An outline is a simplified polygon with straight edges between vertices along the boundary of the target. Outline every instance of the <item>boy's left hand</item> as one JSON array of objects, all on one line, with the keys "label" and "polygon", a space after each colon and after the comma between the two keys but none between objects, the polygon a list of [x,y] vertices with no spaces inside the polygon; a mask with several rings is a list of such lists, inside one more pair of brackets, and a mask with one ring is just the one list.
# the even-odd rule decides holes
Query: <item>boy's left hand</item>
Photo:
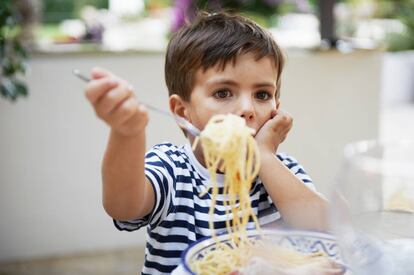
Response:
[{"label": "boy's left hand", "polygon": [[278,146],[284,141],[293,124],[293,120],[289,113],[279,110],[273,112],[270,119],[260,128],[255,137],[259,147],[260,151],[265,152],[271,152],[273,155],[277,150]]}]

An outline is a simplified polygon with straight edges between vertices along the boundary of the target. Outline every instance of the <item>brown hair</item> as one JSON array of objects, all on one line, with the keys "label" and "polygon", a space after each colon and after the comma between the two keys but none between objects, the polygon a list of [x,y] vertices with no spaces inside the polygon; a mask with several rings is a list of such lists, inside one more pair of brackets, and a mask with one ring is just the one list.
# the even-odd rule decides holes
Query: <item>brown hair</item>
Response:
[{"label": "brown hair", "polygon": [[201,67],[204,71],[218,64],[223,70],[228,62],[236,63],[236,58],[241,54],[251,52],[255,54],[257,60],[266,57],[272,57],[277,71],[277,90],[276,97],[279,97],[280,83],[280,77],[284,63],[284,58],[282,52],[269,32],[261,27],[251,20],[238,15],[222,12],[211,14],[201,12],[197,17],[192,24],[185,26],[173,35],[168,45],[165,64],[165,74],[166,84],[169,91],[169,95],[176,94],[187,101],[190,100],[195,73]]}]

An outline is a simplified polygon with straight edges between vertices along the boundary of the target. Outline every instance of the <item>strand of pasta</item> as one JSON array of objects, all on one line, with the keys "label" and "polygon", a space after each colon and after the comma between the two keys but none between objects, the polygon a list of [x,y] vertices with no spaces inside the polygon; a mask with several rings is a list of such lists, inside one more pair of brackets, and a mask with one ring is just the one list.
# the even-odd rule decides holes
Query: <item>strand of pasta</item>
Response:
[{"label": "strand of pasta", "polygon": [[[250,203],[249,193],[251,186],[259,171],[260,165],[257,147],[256,143],[252,135],[254,131],[246,126],[243,118],[233,115],[219,115],[212,118],[207,125],[201,135],[200,139],[204,154],[206,166],[211,176],[211,183],[213,204],[210,208],[210,217],[213,217],[216,202],[218,193],[217,178],[217,171],[221,171],[225,173],[224,184],[224,196],[229,196],[225,202],[227,215],[232,217],[233,225],[230,226],[230,219],[227,219],[227,228],[231,233],[237,232],[239,236],[245,230],[249,219],[252,218],[255,222],[257,227],[259,227],[256,216],[253,213]],[[210,219],[210,228],[214,230],[212,220]],[[236,238],[232,238],[236,243]],[[231,209],[231,215],[228,210]]]},{"label": "strand of pasta", "polygon": [[[247,236],[246,226],[251,218],[254,222],[257,229],[261,228],[251,206],[249,193],[253,182],[257,176],[260,168],[260,159],[258,155],[258,149],[255,140],[253,136],[254,130],[247,127],[243,118],[233,115],[217,115],[212,118],[201,133],[200,138],[195,140],[194,147],[200,142],[203,150],[205,163],[210,175],[210,185],[205,192],[212,189],[212,204],[209,210],[210,219],[209,226],[212,231],[212,235],[216,242],[216,250],[212,253],[207,254],[203,259],[196,261],[193,266],[194,270],[199,274],[227,274],[243,263],[249,257],[248,248],[252,241]],[[226,211],[226,215],[231,218],[226,219],[226,228],[231,237],[232,243],[232,247],[218,241],[214,228],[213,216],[218,194],[217,175],[217,171],[224,172],[225,176],[224,179],[223,196],[225,196],[224,204]],[[238,253],[234,252],[237,247]],[[243,249],[244,253],[240,253]]]}]

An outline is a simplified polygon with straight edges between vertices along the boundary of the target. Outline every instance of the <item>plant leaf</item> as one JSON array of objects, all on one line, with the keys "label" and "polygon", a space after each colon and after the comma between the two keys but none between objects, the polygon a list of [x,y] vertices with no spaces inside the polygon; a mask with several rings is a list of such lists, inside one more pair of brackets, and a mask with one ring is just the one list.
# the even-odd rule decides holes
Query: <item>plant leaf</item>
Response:
[{"label": "plant leaf", "polygon": [[13,47],[15,52],[19,55],[25,59],[28,58],[28,53],[27,51],[20,42],[16,39],[15,41],[14,39]]},{"label": "plant leaf", "polygon": [[16,96],[26,96],[28,95],[28,91],[27,87],[25,83],[21,81],[16,79],[17,80],[12,81],[16,89]]},{"label": "plant leaf", "polygon": [[12,100],[13,101],[15,101],[17,97],[17,91],[15,85],[8,79],[3,79],[3,81],[1,84],[1,95]]},{"label": "plant leaf", "polygon": [[15,65],[13,61],[10,57],[5,57],[3,61],[1,65],[2,65],[4,75],[9,77],[14,75],[16,71]]}]

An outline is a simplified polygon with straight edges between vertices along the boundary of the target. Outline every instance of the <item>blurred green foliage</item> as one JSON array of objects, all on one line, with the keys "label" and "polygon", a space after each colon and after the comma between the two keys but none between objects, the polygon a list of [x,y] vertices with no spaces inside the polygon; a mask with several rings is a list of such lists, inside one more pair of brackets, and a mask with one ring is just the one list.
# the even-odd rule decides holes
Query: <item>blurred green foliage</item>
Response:
[{"label": "blurred green foliage", "polygon": [[385,40],[386,46],[389,51],[397,51],[414,50],[414,0],[339,0],[339,1],[348,3],[355,6],[362,5],[367,3],[374,4],[375,8],[372,18],[397,19],[404,25],[405,29],[404,33],[389,33]]},{"label": "blurred green foliage", "polygon": [[99,9],[103,8],[106,9],[108,8],[108,0],[75,0],[77,1],[69,0],[42,0],[42,22],[46,24],[56,24],[61,22],[62,20],[69,19],[79,18],[79,14],[81,9],[86,5],[90,5],[95,7]]},{"label": "blurred green foliage", "polygon": [[387,40],[388,50],[393,51],[399,51],[414,50],[414,0],[381,0],[387,2],[392,2],[393,6],[391,16],[395,18],[400,20],[405,27],[405,31],[400,34],[395,33],[388,35]]},{"label": "blurred green foliage", "polygon": [[23,34],[24,18],[15,4],[15,2],[11,0],[0,0],[0,64],[0,94],[5,98],[14,102],[19,97],[28,95],[28,88],[24,81],[19,78],[26,73],[27,67],[26,61],[28,57],[28,53],[24,45],[22,34]]}]

